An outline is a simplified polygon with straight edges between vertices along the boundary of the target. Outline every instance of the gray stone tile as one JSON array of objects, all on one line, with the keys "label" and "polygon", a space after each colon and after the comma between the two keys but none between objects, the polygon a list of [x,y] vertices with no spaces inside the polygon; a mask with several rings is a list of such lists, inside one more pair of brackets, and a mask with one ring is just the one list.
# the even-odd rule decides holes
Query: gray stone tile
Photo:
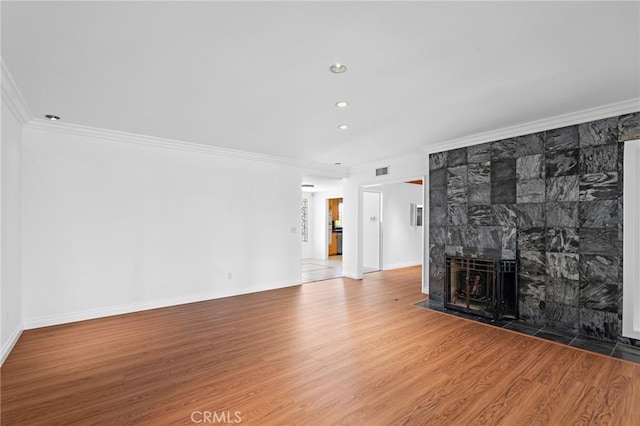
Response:
[{"label": "gray stone tile", "polygon": [[544,280],[540,280],[535,276],[532,277],[528,276],[522,276],[520,283],[520,297],[530,297],[535,298],[539,300],[545,300],[546,294],[546,285]]},{"label": "gray stone tile", "polygon": [[579,304],[581,308],[588,308],[600,311],[604,311],[614,313],[618,313],[620,293],[621,291],[617,285],[606,284],[602,283],[596,283],[581,281],[580,284]]},{"label": "gray stone tile", "polygon": [[545,204],[541,203],[535,204],[516,204],[517,218],[517,226],[520,228],[540,228],[545,226]]},{"label": "gray stone tile", "polygon": [[577,253],[579,249],[579,234],[577,228],[548,228],[546,238],[546,250],[551,252],[572,253]]},{"label": "gray stone tile", "polygon": [[546,179],[546,200],[549,201],[564,202],[579,201],[579,178],[576,174],[572,176],[564,176]]},{"label": "gray stone tile", "polygon": [[579,232],[580,236],[580,254],[599,254],[610,255],[613,253],[618,253],[619,245],[620,243],[618,239],[618,230],[614,228],[580,228]]},{"label": "gray stone tile", "polygon": [[578,174],[579,149],[574,149],[572,150],[557,151],[546,155],[545,168],[546,177],[551,177],[564,176]]},{"label": "gray stone tile", "polygon": [[460,204],[467,203],[467,186],[461,187],[447,187],[447,202],[449,205],[454,204]]},{"label": "gray stone tile", "polygon": [[445,251],[446,255],[455,256],[465,256],[465,251],[463,246],[450,245],[446,245],[445,247]]},{"label": "gray stone tile", "polygon": [[[547,300],[545,304],[545,315],[546,323],[555,327],[565,330],[571,330],[577,332],[579,325],[579,311],[577,307],[551,302]],[[568,345],[574,338],[545,332],[544,330],[537,333],[536,336],[544,338]]]},{"label": "gray stone tile", "polygon": [[519,229],[518,228],[517,237],[518,250],[525,250],[544,251],[546,247],[546,232],[545,228],[523,228]]},{"label": "gray stone tile", "polygon": [[441,267],[431,266],[429,272],[429,296],[430,300],[441,301],[443,300],[445,276],[445,268]]},{"label": "gray stone tile", "polygon": [[540,325],[536,326],[532,324],[527,323],[520,321],[514,321],[509,324],[503,327],[506,329],[517,331],[526,334],[530,335],[534,335],[541,329]]},{"label": "gray stone tile", "polygon": [[468,208],[468,224],[471,225],[486,226],[490,226],[494,225],[493,212],[492,206],[488,205],[469,205]]},{"label": "gray stone tile", "polygon": [[[515,258],[515,253],[517,249],[517,227],[501,227],[501,237],[502,235],[501,248],[504,250],[509,250],[510,255],[508,258]],[[507,258],[503,256],[503,259]]]},{"label": "gray stone tile", "polygon": [[480,247],[479,238],[479,227],[467,226],[465,227],[461,227],[462,232],[461,233],[461,245],[464,247]]},{"label": "gray stone tile", "polygon": [[546,225],[549,227],[578,227],[578,202],[563,202],[561,203],[546,203],[545,207],[546,213]]},{"label": "gray stone tile", "polygon": [[444,245],[430,244],[429,255],[429,259],[430,265],[441,267],[445,267],[445,256]]},{"label": "gray stone tile", "polygon": [[466,232],[466,226],[446,226],[447,235],[446,244],[448,246],[463,246],[464,235]]},{"label": "gray stone tile", "polygon": [[467,225],[468,221],[467,210],[467,204],[455,204],[448,206],[448,213],[447,224],[452,225]]},{"label": "gray stone tile", "polygon": [[545,313],[546,303],[542,300],[537,299],[530,297],[519,301],[519,309],[520,319],[535,324],[546,324],[546,317]]},{"label": "gray stone tile", "polygon": [[579,255],[577,254],[560,253],[552,252],[546,252],[546,273],[551,278],[564,278],[572,280],[579,280]]},{"label": "gray stone tile", "polygon": [[446,168],[436,169],[437,170],[430,171],[429,176],[429,187],[433,189],[434,188],[442,188],[447,187],[447,182],[448,172]]},{"label": "gray stone tile", "polygon": [[616,172],[617,168],[618,152],[617,153],[618,145],[616,144],[607,144],[609,145],[604,145],[589,147],[585,147],[580,150],[580,174],[587,174],[609,172]]},{"label": "gray stone tile", "polygon": [[501,257],[502,250],[500,248],[478,247],[476,252],[472,255],[480,258],[491,259],[497,259]]},{"label": "gray stone tile", "polygon": [[471,185],[490,184],[491,180],[491,162],[481,162],[483,163],[469,164],[468,167],[468,183]]},{"label": "gray stone tile", "polygon": [[579,148],[579,135],[578,126],[575,125],[562,128],[546,131],[545,138],[545,149],[547,153],[551,153],[571,149]]},{"label": "gray stone tile", "polygon": [[516,150],[516,157],[520,157],[527,156],[535,154],[542,154],[545,152],[544,145],[544,132],[537,133],[521,136],[515,138],[516,142],[515,148]]},{"label": "gray stone tile", "polygon": [[468,170],[466,165],[460,166],[447,168],[447,188],[458,188],[462,187],[467,186],[468,174]]},{"label": "gray stone tile", "polygon": [[546,285],[546,294],[545,301],[552,302],[575,307],[579,307],[579,281],[560,278],[548,278]]},{"label": "gray stone tile", "polygon": [[610,341],[615,341],[620,333],[620,321],[616,313],[606,312],[584,307],[579,308],[580,333],[589,336],[596,337]]},{"label": "gray stone tile", "polygon": [[625,143],[618,143],[618,154],[617,167],[619,180],[618,185],[618,192],[620,196],[623,195],[624,189],[623,180],[624,182],[624,155]]},{"label": "gray stone tile", "polygon": [[468,185],[468,205],[491,205],[491,186],[488,184],[481,185]]},{"label": "gray stone tile", "polygon": [[621,359],[638,364],[640,364],[640,355],[628,352],[622,351],[617,346],[616,349],[612,352],[611,356],[615,358]]},{"label": "gray stone tile", "polygon": [[510,159],[493,160],[491,163],[491,181],[493,182],[509,180],[516,180],[516,158]]},{"label": "gray stone tile", "polygon": [[618,200],[604,200],[600,201],[580,202],[579,209],[579,223],[581,228],[610,228],[617,227],[618,223]]},{"label": "gray stone tile", "polygon": [[437,245],[445,245],[448,240],[448,236],[446,227],[441,225],[435,225],[430,223],[429,232],[429,243]]},{"label": "gray stone tile", "polygon": [[522,157],[518,157],[516,160],[516,179],[521,180],[536,179],[545,177],[545,160],[543,154],[537,154],[535,155],[530,155]]},{"label": "gray stone tile", "polygon": [[429,193],[430,193],[430,207],[436,206],[443,207],[447,205],[447,188],[437,188],[435,189],[431,189]]},{"label": "gray stone tile", "polygon": [[518,254],[520,263],[519,272],[521,276],[544,276],[546,272],[546,261],[545,252],[539,251],[520,250]]},{"label": "gray stone tile", "polygon": [[516,143],[515,139],[506,139],[491,143],[491,160],[510,159],[515,158],[515,147]]},{"label": "gray stone tile", "polygon": [[619,280],[619,264],[618,257],[614,256],[598,254],[582,254],[580,258],[580,276],[583,281],[591,283],[604,283],[620,286],[623,284]]},{"label": "gray stone tile", "polygon": [[493,224],[501,226],[506,226],[513,227],[517,226],[517,212],[515,204],[494,204],[492,206]]},{"label": "gray stone tile", "polygon": [[621,142],[631,140],[640,139],[640,111],[635,113],[628,114],[619,117],[618,126],[618,141]]},{"label": "gray stone tile", "polygon": [[429,155],[429,168],[430,170],[434,170],[444,168],[447,166],[447,152],[440,152],[438,153],[433,153]]},{"label": "gray stone tile", "polygon": [[440,206],[430,205],[430,213],[429,220],[430,226],[441,226],[447,224],[447,206]]},{"label": "gray stone tile", "polygon": [[615,344],[610,342],[605,342],[599,339],[593,338],[587,336],[579,335],[573,341],[570,346],[576,347],[593,352],[594,352],[609,356],[613,351]]},{"label": "gray stone tile", "polygon": [[513,180],[501,181],[492,181],[491,186],[491,204],[512,204],[516,203],[516,181],[514,178]]},{"label": "gray stone tile", "polygon": [[614,172],[607,173],[586,174],[580,175],[579,194],[579,201],[592,201],[610,199],[617,199],[619,195],[619,190],[618,173]]},{"label": "gray stone tile", "polygon": [[525,203],[541,203],[545,201],[545,179],[531,179],[529,180],[521,180],[517,181],[516,190],[516,201],[518,204]]},{"label": "gray stone tile", "polygon": [[617,143],[618,135],[618,117],[613,117],[580,124],[579,129],[580,147],[589,146],[602,145],[604,144]]},{"label": "gray stone tile", "polygon": [[491,160],[491,143],[484,143],[477,145],[467,147],[467,159],[469,164],[476,163],[486,162]]},{"label": "gray stone tile", "polygon": [[449,168],[461,165],[467,165],[467,148],[466,147],[457,149],[447,151],[447,166]]},{"label": "gray stone tile", "polygon": [[502,240],[502,231],[501,227],[491,226],[480,226],[474,228],[477,228],[478,238],[478,247],[500,249]]},{"label": "gray stone tile", "polygon": [[507,248],[503,248],[500,252],[499,258],[505,260],[515,260],[516,258],[516,250],[506,249]]}]

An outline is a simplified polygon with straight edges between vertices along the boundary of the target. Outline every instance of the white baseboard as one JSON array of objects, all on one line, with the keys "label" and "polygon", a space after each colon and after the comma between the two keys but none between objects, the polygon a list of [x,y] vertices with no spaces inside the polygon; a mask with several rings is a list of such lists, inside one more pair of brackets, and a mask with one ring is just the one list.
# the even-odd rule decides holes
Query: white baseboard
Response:
[{"label": "white baseboard", "polygon": [[127,304],[103,307],[89,310],[72,312],[36,318],[26,319],[23,324],[25,330],[69,323],[118,315],[185,304],[235,296],[293,286],[301,284],[298,280],[294,282],[288,282],[277,285],[263,286],[244,289],[240,292],[215,292],[204,294],[187,295],[173,298],[157,299]]},{"label": "white baseboard", "polygon": [[0,367],[9,355],[12,350],[20,337],[23,331],[22,323],[18,325],[7,341],[2,347],[0,354]]},{"label": "white baseboard", "polygon": [[401,262],[384,265],[383,270],[389,270],[405,268],[407,267],[420,266],[423,264],[418,260],[419,261],[407,262]]}]

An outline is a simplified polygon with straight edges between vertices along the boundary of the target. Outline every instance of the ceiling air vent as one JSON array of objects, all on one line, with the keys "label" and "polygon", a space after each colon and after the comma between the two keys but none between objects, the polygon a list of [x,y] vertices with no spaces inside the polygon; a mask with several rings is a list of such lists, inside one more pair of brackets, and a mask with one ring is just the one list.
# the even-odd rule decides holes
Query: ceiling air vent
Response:
[{"label": "ceiling air vent", "polygon": [[377,168],[376,171],[376,176],[381,176],[386,175],[389,173],[388,166],[387,167]]}]

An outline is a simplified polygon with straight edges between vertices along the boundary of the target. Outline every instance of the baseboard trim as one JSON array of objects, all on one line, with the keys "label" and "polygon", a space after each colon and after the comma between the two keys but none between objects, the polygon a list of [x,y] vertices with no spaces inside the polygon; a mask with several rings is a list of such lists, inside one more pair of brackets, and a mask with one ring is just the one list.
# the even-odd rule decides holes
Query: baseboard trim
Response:
[{"label": "baseboard trim", "polygon": [[383,270],[391,270],[404,268],[409,267],[418,266],[422,266],[422,263],[419,261],[415,262],[403,262],[395,263],[387,265],[384,265]]},{"label": "baseboard trim", "polygon": [[19,324],[13,332],[7,341],[2,347],[0,354],[0,365],[1,367],[11,352],[18,341],[23,331],[22,324]]},{"label": "baseboard trim", "polygon": [[25,330],[52,326],[100,318],[174,306],[248,294],[288,287],[299,285],[301,283],[297,280],[276,285],[247,288],[240,292],[221,292],[189,295],[172,298],[157,299],[129,304],[117,305],[83,311],[79,311],[25,320],[24,325]]}]

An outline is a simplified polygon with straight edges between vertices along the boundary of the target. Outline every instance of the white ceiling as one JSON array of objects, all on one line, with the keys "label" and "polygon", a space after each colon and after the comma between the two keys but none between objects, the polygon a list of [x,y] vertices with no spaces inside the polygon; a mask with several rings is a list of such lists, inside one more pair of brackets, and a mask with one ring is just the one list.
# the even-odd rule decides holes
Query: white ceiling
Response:
[{"label": "white ceiling", "polygon": [[[2,56],[35,116],[59,114],[65,122],[320,163],[354,166],[397,154],[413,152],[431,144],[640,97],[640,11],[638,2],[165,2],[2,2]],[[348,65],[347,73],[336,75],[327,70],[335,61]],[[340,100],[350,101],[349,109],[339,110],[333,105]],[[346,132],[336,129],[341,122],[352,125]]]}]

